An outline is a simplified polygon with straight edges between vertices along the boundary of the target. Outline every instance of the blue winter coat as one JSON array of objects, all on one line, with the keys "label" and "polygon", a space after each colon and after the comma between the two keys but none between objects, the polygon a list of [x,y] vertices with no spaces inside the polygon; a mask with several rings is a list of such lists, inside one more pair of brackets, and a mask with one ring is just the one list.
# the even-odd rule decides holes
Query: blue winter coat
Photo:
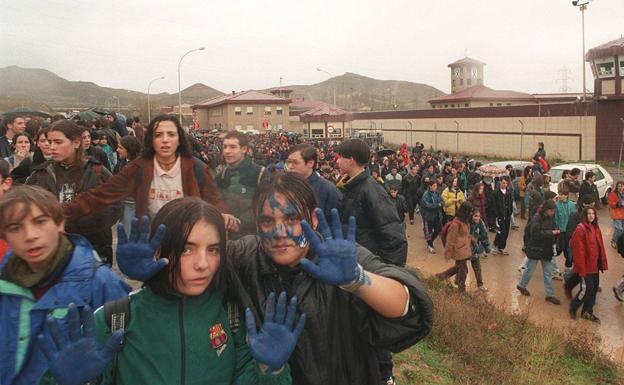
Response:
[{"label": "blue winter coat", "polygon": [[442,214],[443,200],[440,194],[436,192],[431,192],[428,188],[423,195],[420,204],[420,210],[424,220],[429,221],[435,220],[436,217],[442,219]]},{"label": "blue winter coat", "polygon": [[342,194],[334,184],[327,180],[319,176],[316,172],[313,172],[307,179],[315,194],[317,201],[317,207],[322,209],[327,219],[331,218],[331,208],[341,209]]},{"label": "blue winter coat", "polygon": [[[61,329],[67,334],[67,305],[73,302],[80,308],[88,304],[95,310],[106,302],[126,296],[130,290],[129,286],[106,266],[102,266],[95,258],[92,247],[86,239],[78,235],[67,235],[74,248],[72,258],[64,272],[62,278],[36,302],[31,289],[26,289],[0,278],[0,385],[31,385],[41,383],[54,383],[48,375],[44,376],[48,366],[44,355],[37,346],[37,334],[48,334],[48,330],[44,327],[46,316],[50,314],[60,320]],[[13,257],[12,251],[9,251],[0,265],[0,272],[4,269],[9,259]]]}]

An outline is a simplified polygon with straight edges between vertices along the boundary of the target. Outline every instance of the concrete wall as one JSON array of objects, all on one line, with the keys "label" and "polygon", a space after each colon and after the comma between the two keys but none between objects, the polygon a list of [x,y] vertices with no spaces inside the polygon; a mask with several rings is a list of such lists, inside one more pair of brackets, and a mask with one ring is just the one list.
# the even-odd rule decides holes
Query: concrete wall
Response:
[{"label": "concrete wall", "polygon": [[[413,145],[417,141],[424,143],[426,148],[430,146],[444,151],[493,156],[514,159],[530,159],[536,150],[538,142],[544,142],[549,159],[559,158],[565,160],[594,160],[596,156],[596,116],[519,117],[436,118],[355,120],[350,122],[352,129],[378,130],[383,132],[385,142]],[[520,122],[524,123],[524,130]]]}]

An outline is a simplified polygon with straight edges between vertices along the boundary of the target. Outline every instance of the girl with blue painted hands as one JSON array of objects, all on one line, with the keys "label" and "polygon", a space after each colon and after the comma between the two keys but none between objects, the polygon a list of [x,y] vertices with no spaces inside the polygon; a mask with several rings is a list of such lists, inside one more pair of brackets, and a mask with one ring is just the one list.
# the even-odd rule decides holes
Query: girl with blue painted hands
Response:
[{"label": "girl with blue painted hands", "polygon": [[[121,246],[135,253],[155,253],[162,269],[149,279],[141,290],[130,295],[124,330],[111,333],[110,324],[115,324],[102,307],[93,315],[84,311],[79,317],[77,309],[70,309],[70,329],[68,338],[58,331],[54,322],[49,324],[53,339],[46,349],[52,371],[61,385],[81,384],[99,377],[100,384],[268,384],[291,384],[291,375],[287,362],[303,329],[305,314],[295,323],[297,299],[293,297],[287,305],[286,294],[282,293],[276,303],[275,294],[271,292],[266,301],[263,326],[258,333],[254,315],[247,308],[245,320],[239,315],[238,304],[245,295],[238,284],[233,290],[238,279],[225,256],[226,235],[223,218],[215,207],[197,198],[188,197],[168,202],[157,214],[151,226],[151,242],[147,242],[149,222],[145,217],[140,225],[134,220],[128,243],[122,224],[118,230]],[[80,323],[84,326],[81,336]],[[121,348],[117,349],[123,337]]]}]

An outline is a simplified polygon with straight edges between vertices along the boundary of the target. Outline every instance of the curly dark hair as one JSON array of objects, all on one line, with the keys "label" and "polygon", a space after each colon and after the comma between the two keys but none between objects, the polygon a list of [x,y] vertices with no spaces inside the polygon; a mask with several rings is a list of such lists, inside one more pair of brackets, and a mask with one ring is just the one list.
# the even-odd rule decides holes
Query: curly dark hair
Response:
[{"label": "curly dark hair", "polygon": [[176,153],[182,156],[188,157],[192,157],[192,152],[189,139],[176,116],[163,114],[152,119],[145,133],[144,144],[142,156],[151,159],[155,156],[155,151],[153,145],[153,133],[160,123],[167,121],[172,122],[176,126],[179,139],[179,144]]}]

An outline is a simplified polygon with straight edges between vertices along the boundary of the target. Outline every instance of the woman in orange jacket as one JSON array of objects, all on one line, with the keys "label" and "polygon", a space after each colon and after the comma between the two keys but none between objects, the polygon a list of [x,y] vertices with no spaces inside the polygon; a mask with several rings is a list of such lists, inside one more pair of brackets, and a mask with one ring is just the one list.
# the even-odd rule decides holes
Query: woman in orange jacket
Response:
[{"label": "woman in orange jacket", "polygon": [[474,241],[470,231],[470,223],[472,215],[473,205],[469,202],[463,202],[457,211],[457,215],[448,226],[447,230],[445,246],[445,259],[455,259],[455,265],[443,272],[436,275],[437,278],[444,280],[455,275],[455,282],[460,290],[465,291],[465,283],[468,271],[467,264],[472,255],[472,244]]}]

